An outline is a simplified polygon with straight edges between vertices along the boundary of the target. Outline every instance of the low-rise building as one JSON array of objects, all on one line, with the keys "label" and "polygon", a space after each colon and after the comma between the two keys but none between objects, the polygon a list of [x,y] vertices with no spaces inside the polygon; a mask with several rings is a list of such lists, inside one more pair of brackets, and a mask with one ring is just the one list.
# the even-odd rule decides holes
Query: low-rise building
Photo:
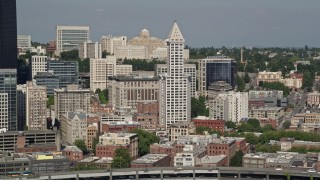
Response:
[{"label": "low-rise building", "polygon": [[43,174],[60,172],[63,171],[69,171],[70,169],[70,162],[64,155],[63,157],[61,153],[33,153],[35,154],[28,155],[28,157],[30,161],[30,166],[29,171],[39,175]]},{"label": "low-rise building", "polygon": [[126,132],[130,132],[131,130],[141,128],[141,125],[139,123],[135,122],[125,122],[121,121],[123,122],[105,122],[101,123],[102,132],[115,133]]},{"label": "low-rise building", "polygon": [[195,166],[200,167],[219,167],[228,166],[228,160],[226,155],[219,155],[215,156],[205,156],[201,158],[200,158],[198,162],[196,162]]},{"label": "low-rise building", "polygon": [[24,154],[13,154],[3,151],[1,151],[0,154],[0,176],[3,175],[8,175],[8,173],[13,172],[21,172],[28,171],[30,166],[30,162],[26,155]]},{"label": "low-rise building", "polygon": [[258,73],[257,82],[257,84],[258,86],[260,82],[279,82],[282,77],[282,73],[281,71],[275,72],[271,72],[263,71]]},{"label": "low-rise building", "polygon": [[109,157],[101,157],[103,158],[95,157],[88,157],[84,159],[78,162],[77,161],[77,166],[79,167],[88,166],[97,168],[106,169],[111,169],[111,165],[113,158]]},{"label": "low-rise building", "polygon": [[308,93],[307,98],[307,105],[311,107],[318,107],[320,104],[320,93],[315,91],[314,92]]},{"label": "low-rise building", "polygon": [[159,128],[159,105],[158,101],[152,101],[150,102],[138,102],[137,105],[137,115],[136,113],[133,117],[133,121],[137,122],[142,125],[140,126],[144,129],[153,130],[155,130]]},{"label": "low-rise building", "polygon": [[230,159],[235,155],[236,151],[236,140],[234,139],[228,138],[224,138],[222,139],[214,139],[209,145],[208,143],[207,150],[207,155],[210,156],[222,155],[226,155],[228,160],[228,166],[230,162]]},{"label": "low-rise building", "polygon": [[191,145],[185,145],[183,149],[183,152],[177,153],[176,154],[174,158],[174,165],[175,167],[188,166],[194,167],[197,161],[207,155],[207,152],[205,146]]},{"label": "low-rise building", "polygon": [[295,114],[295,115],[291,117],[291,126],[297,127],[298,125],[304,123],[305,114]]},{"label": "low-rise building", "polygon": [[225,125],[225,121],[221,120],[215,120],[208,117],[203,116],[199,116],[193,119],[192,120],[193,124],[197,127],[201,126],[208,127],[215,131],[219,132],[223,134],[224,133]]},{"label": "low-rise building", "polygon": [[320,113],[307,113],[306,115],[305,113],[304,119],[304,123],[320,123]]},{"label": "low-rise building", "polygon": [[171,124],[167,129],[168,133],[169,141],[174,141],[180,136],[189,136],[191,134],[195,133],[195,126],[194,128],[193,124],[186,122],[188,123]]},{"label": "low-rise building", "polygon": [[147,154],[131,162],[131,168],[139,168],[156,167],[166,167],[170,166],[171,162],[170,162],[171,160],[170,155],[166,154]]},{"label": "low-rise building", "polygon": [[83,159],[83,154],[82,150],[81,150],[76,146],[67,146],[62,150],[62,154],[67,157],[70,161],[79,161]]},{"label": "low-rise building", "polygon": [[114,158],[115,154],[115,150],[121,147],[128,149],[129,152],[132,158],[132,159],[136,159],[138,156],[138,135],[134,133],[106,133],[100,136],[99,137],[99,142],[96,146],[96,156],[99,157],[110,157]]}]

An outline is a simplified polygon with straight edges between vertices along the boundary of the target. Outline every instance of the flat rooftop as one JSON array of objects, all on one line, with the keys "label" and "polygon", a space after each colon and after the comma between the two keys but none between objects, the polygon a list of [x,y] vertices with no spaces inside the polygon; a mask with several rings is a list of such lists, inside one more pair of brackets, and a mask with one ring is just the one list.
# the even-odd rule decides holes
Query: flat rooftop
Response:
[{"label": "flat rooftop", "polygon": [[152,164],[170,155],[164,154],[147,154],[133,161],[132,162],[132,163],[137,164]]}]

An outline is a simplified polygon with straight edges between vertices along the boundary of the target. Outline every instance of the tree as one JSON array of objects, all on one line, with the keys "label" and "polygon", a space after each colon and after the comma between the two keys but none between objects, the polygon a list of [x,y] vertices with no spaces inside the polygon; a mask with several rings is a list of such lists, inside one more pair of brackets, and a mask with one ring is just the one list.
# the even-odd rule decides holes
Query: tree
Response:
[{"label": "tree", "polygon": [[274,90],[279,90],[283,91],[283,93],[285,97],[289,95],[290,91],[290,89],[282,83],[280,82],[262,82],[260,83],[259,81],[259,86],[267,89]]},{"label": "tree", "polygon": [[79,58],[78,51],[79,50],[70,50],[72,51],[67,51],[61,52],[60,57],[62,58],[60,59],[66,60],[77,59]]},{"label": "tree", "polygon": [[233,167],[241,167],[242,165],[242,161],[243,155],[244,155],[242,151],[237,151],[235,155],[230,159],[230,166]]},{"label": "tree", "polygon": [[100,94],[101,93],[101,89],[99,88],[97,88],[95,92],[95,94]]},{"label": "tree", "polygon": [[54,95],[48,95],[47,98],[48,98],[47,102],[47,106],[48,108],[53,105],[54,105]]},{"label": "tree", "polygon": [[236,124],[235,123],[231,121],[227,121],[225,125],[228,127],[226,128],[230,128],[235,129],[236,128]]},{"label": "tree", "polygon": [[121,147],[117,149],[116,149],[115,153],[115,157],[112,162],[111,165],[112,168],[129,168],[131,163],[131,157],[129,152],[128,149]]},{"label": "tree", "polygon": [[237,87],[237,91],[243,92],[245,88],[245,84],[243,80],[244,79],[238,76],[236,77]]},{"label": "tree", "polygon": [[87,151],[87,147],[84,140],[80,139],[79,139],[75,141],[74,144],[76,146],[81,150],[84,152],[82,153],[86,153]]},{"label": "tree", "polygon": [[149,148],[151,144],[158,143],[160,139],[155,134],[145,130],[141,129],[134,129],[130,132],[135,133],[139,134],[138,135],[138,149],[139,155],[140,157],[144,155],[149,153],[150,152],[150,148]]},{"label": "tree", "polygon": [[283,128],[285,129],[289,129],[291,125],[291,121],[285,121],[283,124]]},{"label": "tree", "polygon": [[205,134],[203,133],[206,132],[211,135],[212,134],[217,134],[219,137],[221,133],[210,128],[210,127],[203,126],[199,126],[197,127],[196,128],[196,133],[200,135],[201,135]]},{"label": "tree", "polygon": [[96,146],[99,142],[99,138],[97,137],[95,138],[93,138],[92,147],[93,152],[96,156]]},{"label": "tree", "polygon": [[272,131],[275,131],[275,128],[271,127],[273,126],[269,124],[265,125],[261,128],[262,133],[263,132]]},{"label": "tree", "polygon": [[246,135],[245,133],[245,138],[248,143],[253,144],[254,144],[254,145],[258,143],[259,139],[257,136],[252,133],[247,133]]},{"label": "tree", "polygon": [[102,54],[102,58],[106,58],[106,56],[111,55],[109,52],[105,51],[103,51]]},{"label": "tree", "polygon": [[209,116],[209,110],[207,107],[206,109],[205,98],[204,96],[200,96],[198,99],[193,97],[191,97],[191,115],[192,117],[203,116]]},{"label": "tree", "polygon": [[250,82],[250,78],[247,72],[246,72],[243,79],[245,83],[249,83]]}]

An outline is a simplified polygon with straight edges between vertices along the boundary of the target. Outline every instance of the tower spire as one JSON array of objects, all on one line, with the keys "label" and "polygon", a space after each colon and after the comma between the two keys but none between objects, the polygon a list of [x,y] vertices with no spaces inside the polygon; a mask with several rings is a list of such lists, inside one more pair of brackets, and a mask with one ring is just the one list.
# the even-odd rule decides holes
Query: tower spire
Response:
[{"label": "tower spire", "polygon": [[183,41],[184,39],[179,27],[176,20],[175,20],[172,28],[168,36],[169,41],[170,40],[174,40],[175,41],[177,40],[181,41],[181,40]]}]

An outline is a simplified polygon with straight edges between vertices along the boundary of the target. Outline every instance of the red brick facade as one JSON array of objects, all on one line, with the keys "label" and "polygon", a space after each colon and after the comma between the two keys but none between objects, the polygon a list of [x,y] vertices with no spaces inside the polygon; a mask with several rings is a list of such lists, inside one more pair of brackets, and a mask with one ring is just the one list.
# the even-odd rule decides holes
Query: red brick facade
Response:
[{"label": "red brick facade", "polygon": [[209,127],[210,128],[221,133],[222,135],[224,132],[225,126],[225,122],[222,120],[211,120],[197,119],[193,119],[192,121],[196,127],[201,126]]}]

